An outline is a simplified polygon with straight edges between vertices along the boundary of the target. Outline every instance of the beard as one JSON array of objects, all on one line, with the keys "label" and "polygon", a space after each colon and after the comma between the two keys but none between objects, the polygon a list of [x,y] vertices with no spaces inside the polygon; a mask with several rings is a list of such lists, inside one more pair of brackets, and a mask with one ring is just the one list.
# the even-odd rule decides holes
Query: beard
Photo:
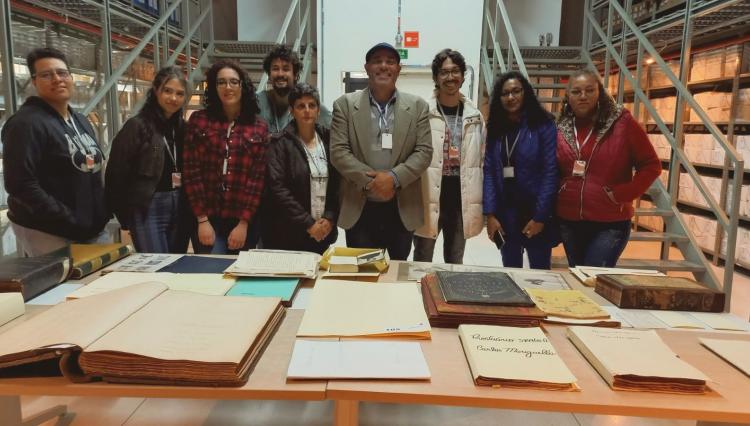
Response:
[{"label": "beard", "polygon": [[292,84],[289,80],[284,80],[285,83],[286,81],[286,85],[284,86],[277,85],[275,80],[272,83],[272,87],[274,91],[277,95],[282,96],[284,97],[288,95],[292,88]]}]

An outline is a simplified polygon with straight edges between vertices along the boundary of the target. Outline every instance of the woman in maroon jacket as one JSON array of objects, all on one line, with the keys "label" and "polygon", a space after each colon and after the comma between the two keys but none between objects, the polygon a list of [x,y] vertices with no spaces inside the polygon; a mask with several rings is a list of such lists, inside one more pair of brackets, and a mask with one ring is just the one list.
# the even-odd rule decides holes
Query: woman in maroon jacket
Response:
[{"label": "woman in maroon jacket", "polygon": [[560,219],[561,236],[570,267],[580,265],[613,267],[627,244],[634,210],[632,202],[644,193],[661,172],[661,164],[645,132],[628,111],[615,103],[605,90],[598,75],[587,69],[575,72],[570,78],[562,112],[558,120],[557,156],[561,179],[557,202],[557,213]]}]

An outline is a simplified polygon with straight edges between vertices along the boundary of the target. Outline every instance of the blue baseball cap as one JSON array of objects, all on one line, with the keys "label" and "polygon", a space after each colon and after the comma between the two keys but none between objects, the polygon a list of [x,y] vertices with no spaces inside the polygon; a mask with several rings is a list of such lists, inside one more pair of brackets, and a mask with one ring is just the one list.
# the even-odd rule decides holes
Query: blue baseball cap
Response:
[{"label": "blue baseball cap", "polygon": [[378,50],[384,49],[392,53],[396,58],[398,63],[400,63],[400,53],[396,50],[394,46],[386,42],[382,42],[375,45],[367,51],[366,56],[366,62],[369,62],[374,53]]}]

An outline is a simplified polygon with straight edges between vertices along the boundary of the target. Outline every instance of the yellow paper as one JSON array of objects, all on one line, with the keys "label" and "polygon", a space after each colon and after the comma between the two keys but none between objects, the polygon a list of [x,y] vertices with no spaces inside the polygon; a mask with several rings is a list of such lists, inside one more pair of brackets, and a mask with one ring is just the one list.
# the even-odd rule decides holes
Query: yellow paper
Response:
[{"label": "yellow paper", "polygon": [[605,319],[611,316],[597,304],[587,296],[578,290],[555,290],[533,289],[525,289],[539,309],[550,315],[560,317],[582,319]]},{"label": "yellow paper", "polygon": [[413,283],[367,283],[339,280],[318,280],[312,292],[310,301],[297,334],[298,337],[401,337],[421,339],[430,339],[430,326],[423,305],[419,284]]}]

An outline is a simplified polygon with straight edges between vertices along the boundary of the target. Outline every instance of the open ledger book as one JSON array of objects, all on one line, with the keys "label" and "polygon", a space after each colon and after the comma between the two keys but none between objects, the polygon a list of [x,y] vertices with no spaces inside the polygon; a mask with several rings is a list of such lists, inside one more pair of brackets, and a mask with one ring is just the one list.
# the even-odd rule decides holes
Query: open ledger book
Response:
[{"label": "open ledger book", "polygon": [[0,334],[0,368],[58,359],[62,373],[73,381],[85,381],[100,378],[107,381],[155,384],[219,386],[239,386],[245,383],[252,368],[283,317],[284,311],[278,298],[257,298],[208,296],[190,292],[174,291],[160,283],[142,283],[131,286],[59,304]]}]

